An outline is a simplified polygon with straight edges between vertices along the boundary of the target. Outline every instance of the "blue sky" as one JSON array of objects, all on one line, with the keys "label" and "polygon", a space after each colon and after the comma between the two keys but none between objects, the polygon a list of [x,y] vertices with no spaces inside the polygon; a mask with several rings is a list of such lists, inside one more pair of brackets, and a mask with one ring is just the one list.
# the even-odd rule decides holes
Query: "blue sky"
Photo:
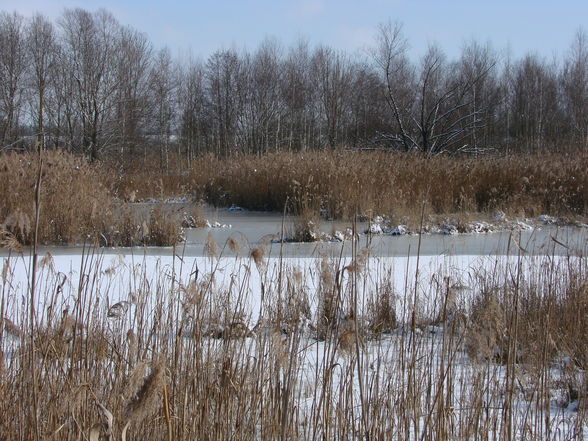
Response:
[{"label": "blue sky", "polygon": [[173,53],[190,51],[197,57],[206,57],[217,49],[230,47],[254,49],[265,37],[275,37],[286,47],[301,37],[313,44],[323,43],[352,53],[371,44],[377,24],[389,20],[403,22],[405,36],[409,39],[411,56],[417,57],[425,51],[429,43],[437,42],[450,57],[456,57],[467,40],[475,39],[483,43],[490,41],[495,49],[502,50],[508,48],[516,58],[531,50],[547,57],[565,54],[576,30],[581,27],[588,31],[588,1],[508,0],[361,0],[225,0],[207,1],[169,0],[0,0],[0,9],[7,11],[17,10],[26,16],[37,10],[52,18],[58,17],[65,8],[80,7],[91,10],[103,7],[111,11],[120,21],[146,33],[157,47],[169,46]]}]

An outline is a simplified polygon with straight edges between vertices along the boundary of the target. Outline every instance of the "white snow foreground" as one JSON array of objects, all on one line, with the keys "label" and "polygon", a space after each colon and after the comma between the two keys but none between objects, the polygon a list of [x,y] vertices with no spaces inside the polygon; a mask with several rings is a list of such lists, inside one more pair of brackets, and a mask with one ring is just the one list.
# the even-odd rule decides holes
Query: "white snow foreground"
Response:
[{"label": "white snow foreground", "polygon": [[[222,258],[105,254],[46,256],[38,267],[39,282],[34,297],[36,314],[35,328],[62,326],[66,317],[81,321],[80,329],[104,328],[104,334],[114,339],[121,331],[172,343],[179,334],[182,339],[203,338],[209,343],[200,347],[204,359],[226,349],[222,342],[240,340],[246,357],[263,357],[266,351],[283,351],[283,361],[277,360],[274,375],[282,375],[289,388],[285,403],[296,413],[296,419],[306,440],[319,433],[339,438],[335,427],[327,430],[325,418],[348,420],[351,438],[362,438],[364,433],[379,433],[393,439],[426,439],[443,434],[449,439],[477,439],[486,432],[488,439],[503,439],[508,432],[514,439],[580,439],[588,437],[588,425],[582,403],[567,394],[566,378],[583,374],[563,360],[551,364],[540,388],[536,376],[521,363],[506,364],[468,350],[468,314],[477,293],[523,272],[521,278],[530,280],[547,266],[570,265],[570,259],[582,262],[582,258],[451,256],[370,257],[366,252],[340,260],[313,258],[264,259],[263,255]],[[16,353],[30,326],[27,320],[29,309],[29,259],[12,257],[4,260],[2,304],[6,321],[14,332],[5,331],[1,344],[6,358]],[[388,300],[395,316],[382,332],[374,332],[376,319]],[[145,343],[144,357],[154,356],[155,349]]]}]

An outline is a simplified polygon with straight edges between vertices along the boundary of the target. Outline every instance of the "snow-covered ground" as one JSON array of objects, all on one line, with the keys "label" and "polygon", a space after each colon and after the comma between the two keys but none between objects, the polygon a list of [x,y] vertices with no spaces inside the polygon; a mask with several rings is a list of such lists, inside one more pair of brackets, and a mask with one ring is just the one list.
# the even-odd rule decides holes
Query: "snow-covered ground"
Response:
[{"label": "snow-covered ground", "polygon": [[[98,299],[110,305],[120,301],[130,301],[136,284],[157,287],[165,277],[178,286],[186,286],[193,280],[202,280],[214,273],[214,291],[238,295],[247,313],[248,323],[254,326],[263,307],[261,299],[262,284],[277,284],[281,273],[284,280],[296,274],[303,282],[305,292],[317,294],[321,280],[322,263],[328,262],[329,266],[342,270],[340,283],[349,288],[352,277],[357,274],[357,296],[360,302],[367,299],[383,282],[390,283],[397,300],[397,310],[406,311],[413,300],[416,286],[417,298],[425,312],[435,307],[439,294],[447,280],[466,298],[467,294],[475,291],[483,273],[515,270],[518,256],[445,255],[435,256],[369,257],[315,258],[263,258],[257,263],[246,254],[241,257],[184,257],[176,255],[158,255],[134,254],[110,253],[101,250],[88,255],[46,255],[40,259],[36,296],[39,315],[58,298],[65,305],[75,301],[80,290],[89,291]],[[21,312],[27,307],[30,258],[13,256],[9,259],[4,257],[5,314],[17,323],[22,319]],[[522,257],[523,264],[530,270],[551,261],[548,256]],[[349,270],[360,259],[361,270],[357,272]],[[46,292],[54,293],[57,286],[59,295],[47,299]],[[555,257],[556,262],[564,258]]]},{"label": "snow-covered ground", "polygon": [[[451,427],[464,427],[463,419],[471,418],[475,414],[473,403],[484,403],[486,423],[502,420],[507,396],[507,368],[503,365],[472,360],[466,352],[464,344],[454,332],[449,337],[448,322],[434,323],[423,319],[438,315],[450,290],[458,310],[467,310],[473,297],[488,280],[501,281],[520,273],[530,280],[545,269],[582,262],[583,257],[449,255],[389,257],[375,257],[359,250],[355,257],[327,258],[265,258],[261,252],[251,257],[248,250],[240,256],[222,257],[183,257],[175,255],[155,256],[143,254],[110,253],[99,250],[83,255],[47,255],[40,261],[37,288],[35,292],[36,326],[40,327],[80,308],[90,311],[95,319],[110,322],[127,321],[123,328],[138,326],[134,319],[141,309],[153,318],[159,305],[179,306],[191,285],[199,284],[207,293],[210,310],[234,310],[234,317],[245,330],[243,335],[254,352],[258,333],[275,331],[266,327],[265,320],[275,312],[278,304],[292,305],[292,294],[309,309],[300,315],[307,321],[299,349],[299,367],[295,373],[300,412],[310,418],[316,410],[318,384],[324,384],[326,374],[332,383],[332,399],[343,399],[343,385],[352,385],[350,395],[359,407],[376,405],[365,400],[383,400],[382,419],[388,411],[391,425],[396,418],[411,418],[415,424],[409,433],[400,433],[391,428],[390,437],[418,439],[428,425],[442,421],[451,433]],[[522,365],[514,375],[516,386],[511,414],[519,440],[534,436],[545,439],[580,439],[588,436],[588,425],[578,407],[578,400],[565,400],[565,388],[559,385],[566,373],[562,362],[553,364],[549,390],[539,397]],[[341,342],[338,349],[316,337],[313,328],[319,319],[321,292],[326,282],[336,287],[342,328],[349,319],[345,314],[352,308],[363,321],[379,291],[388,290],[394,299],[398,323],[396,329],[376,339],[364,340],[354,349],[345,349]],[[3,259],[2,313],[18,329],[26,329],[29,303],[30,258],[12,257]],[[416,384],[423,394],[435,392],[425,400],[436,408],[444,401],[442,420],[432,409],[416,416],[397,402]],[[14,333],[6,332],[2,344],[5,355],[13,352],[20,338]],[[213,313],[198,326],[218,327]],[[195,318],[189,317],[183,325],[187,336]],[[402,371],[407,369],[406,355],[412,358],[411,376]],[[416,326],[410,326],[413,315],[424,320]],[[541,400],[546,401],[546,407],[536,405]],[[82,306],[91,301],[92,307]]]}]

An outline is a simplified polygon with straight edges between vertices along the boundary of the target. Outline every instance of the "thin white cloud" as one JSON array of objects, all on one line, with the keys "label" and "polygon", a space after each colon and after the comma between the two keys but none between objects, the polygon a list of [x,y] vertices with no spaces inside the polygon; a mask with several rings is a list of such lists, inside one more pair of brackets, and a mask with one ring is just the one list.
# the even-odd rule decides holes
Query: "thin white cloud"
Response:
[{"label": "thin white cloud", "polygon": [[306,18],[315,17],[321,14],[326,8],[326,4],[324,0],[305,0],[301,2],[295,2],[296,4],[290,7],[287,12],[288,16],[294,19],[301,19]]},{"label": "thin white cloud", "polygon": [[363,49],[368,47],[374,43],[375,27],[367,26],[338,26],[335,33],[335,37],[341,48],[356,49]]}]

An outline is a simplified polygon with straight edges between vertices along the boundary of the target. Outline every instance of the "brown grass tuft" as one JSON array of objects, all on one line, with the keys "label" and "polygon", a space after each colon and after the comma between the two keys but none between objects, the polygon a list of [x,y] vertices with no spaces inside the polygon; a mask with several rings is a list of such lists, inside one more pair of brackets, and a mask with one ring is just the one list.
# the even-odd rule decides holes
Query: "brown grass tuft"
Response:
[{"label": "brown grass tuft", "polygon": [[148,234],[143,239],[146,245],[159,246],[168,246],[177,244],[183,240],[183,235],[179,220],[174,218],[165,212],[163,207],[160,205],[152,209],[149,217]]},{"label": "brown grass tuft", "polygon": [[506,321],[505,312],[499,300],[497,293],[491,291],[482,294],[472,307],[470,319],[470,325],[466,339],[466,349],[471,359],[500,359],[504,360],[506,356],[505,352],[507,344],[506,337]]},{"label": "brown grass tuft", "polygon": [[15,236],[14,234],[0,226],[0,246],[10,251],[15,252],[19,254],[23,254],[23,248],[21,244]]},{"label": "brown grass tuft", "polygon": [[214,238],[214,237],[210,231],[207,236],[207,238],[206,242],[204,246],[204,254],[211,258],[218,258],[219,256],[219,248],[218,243]]},{"label": "brown grass tuft", "polygon": [[250,256],[253,260],[258,269],[264,266],[265,264],[265,252],[263,248],[264,247],[258,247],[251,249]]},{"label": "brown grass tuft", "polygon": [[241,247],[239,243],[235,238],[231,237],[227,240],[227,244],[231,252],[238,254],[240,250]]},{"label": "brown grass tuft", "polygon": [[144,367],[138,364],[136,373],[137,377],[128,382],[136,391],[129,399],[125,407],[124,417],[128,421],[132,421],[136,423],[143,421],[148,416],[157,410],[160,404],[160,397],[165,379],[165,368],[163,363],[156,363],[151,366],[151,370],[149,374],[139,380],[139,375]]},{"label": "brown grass tuft", "polygon": [[372,302],[367,304],[368,318],[368,328],[369,332],[376,336],[383,334],[390,333],[399,326],[396,311],[396,295],[394,294],[391,281],[389,279],[384,281],[383,285],[376,288],[376,293]]}]

